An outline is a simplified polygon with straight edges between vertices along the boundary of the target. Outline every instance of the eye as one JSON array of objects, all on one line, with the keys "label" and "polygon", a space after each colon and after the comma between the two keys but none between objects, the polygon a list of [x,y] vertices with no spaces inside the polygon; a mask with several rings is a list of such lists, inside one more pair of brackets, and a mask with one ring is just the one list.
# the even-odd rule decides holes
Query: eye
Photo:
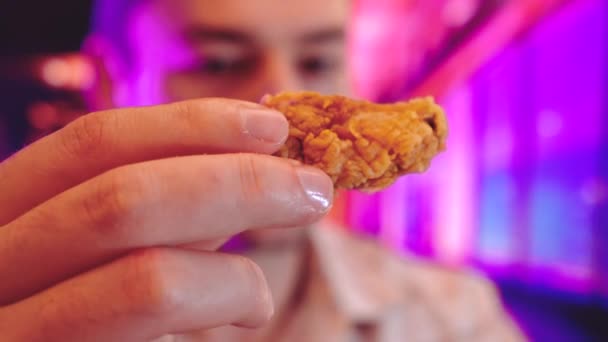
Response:
[{"label": "eye", "polygon": [[299,63],[299,68],[302,73],[309,75],[313,75],[322,74],[330,71],[335,68],[335,63],[331,59],[318,56],[312,56],[314,57],[309,57],[302,59]]},{"label": "eye", "polygon": [[203,64],[202,63],[201,71],[210,74],[219,74],[224,73],[231,68],[232,63],[230,60],[217,58],[207,58]]},{"label": "eye", "polygon": [[253,68],[255,61],[251,58],[245,58],[231,59],[225,58],[207,57],[200,68],[200,71],[206,74],[211,76],[232,75],[237,75],[245,73],[249,71]]}]

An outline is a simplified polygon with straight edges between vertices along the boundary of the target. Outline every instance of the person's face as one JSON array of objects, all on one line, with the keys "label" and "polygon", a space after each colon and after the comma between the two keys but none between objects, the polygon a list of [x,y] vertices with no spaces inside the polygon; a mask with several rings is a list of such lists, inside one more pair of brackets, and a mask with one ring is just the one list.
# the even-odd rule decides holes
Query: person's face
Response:
[{"label": "person's face", "polygon": [[[308,90],[336,94],[349,94],[347,77],[345,31],[350,9],[350,0],[148,0],[135,10],[129,22],[127,34],[130,49],[128,63],[121,63],[121,53],[106,55],[106,66],[123,65],[99,76],[99,85],[93,92],[91,107],[133,106],[163,103],[202,97],[224,97],[257,102],[265,94],[288,90]],[[284,230],[258,231],[246,236],[253,241],[284,241],[293,237],[296,231]]]},{"label": "person's face", "polygon": [[264,94],[287,90],[310,90],[325,93],[348,94],[345,59],[345,28],[349,12],[349,0],[149,0],[135,10],[129,25],[128,36],[131,49],[132,64],[122,78],[117,105],[146,105],[202,97],[225,97],[258,102]]}]

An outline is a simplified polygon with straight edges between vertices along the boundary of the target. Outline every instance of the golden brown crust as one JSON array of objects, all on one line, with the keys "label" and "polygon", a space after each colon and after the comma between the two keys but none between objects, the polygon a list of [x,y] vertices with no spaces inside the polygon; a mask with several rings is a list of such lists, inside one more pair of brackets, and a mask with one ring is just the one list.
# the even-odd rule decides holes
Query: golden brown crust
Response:
[{"label": "golden brown crust", "polygon": [[286,143],[276,155],[282,157],[294,159],[321,169],[331,177],[337,189],[357,189],[370,192],[384,189],[393,183],[400,175],[423,172],[428,168],[432,158],[445,149],[445,143],[447,135],[447,124],[444,112],[430,97],[386,105],[351,99],[341,96],[325,96],[311,92],[285,93],[264,97],[261,104],[284,113],[290,123],[290,135]]}]

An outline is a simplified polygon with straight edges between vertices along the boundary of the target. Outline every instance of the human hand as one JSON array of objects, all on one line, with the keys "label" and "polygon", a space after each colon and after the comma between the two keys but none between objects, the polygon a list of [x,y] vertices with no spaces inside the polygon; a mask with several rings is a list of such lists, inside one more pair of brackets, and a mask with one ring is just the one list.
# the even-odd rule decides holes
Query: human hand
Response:
[{"label": "human hand", "polygon": [[258,267],[243,257],[218,253],[214,250],[233,235],[249,229],[302,226],[318,220],[328,211],[332,201],[333,186],[330,179],[318,170],[265,155],[275,153],[287,137],[288,124],[281,114],[250,103],[220,99],[204,99],[153,107],[120,109],[90,114],[77,120],[61,130],[31,145],[0,165],[0,334],[3,341],[146,341],[170,333],[182,333],[226,325],[257,327],[269,319],[273,310],[268,287]]}]

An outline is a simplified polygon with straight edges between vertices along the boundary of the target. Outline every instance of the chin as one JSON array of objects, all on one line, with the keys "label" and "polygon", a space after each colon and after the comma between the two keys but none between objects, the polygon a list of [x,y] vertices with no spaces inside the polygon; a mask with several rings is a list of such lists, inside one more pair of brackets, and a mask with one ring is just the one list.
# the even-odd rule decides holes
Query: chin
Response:
[{"label": "chin", "polygon": [[275,228],[271,229],[263,229],[251,231],[248,231],[242,234],[242,237],[254,246],[259,245],[276,244],[285,243],[289,243],[299,239],[303,236],[304,228]]}]

